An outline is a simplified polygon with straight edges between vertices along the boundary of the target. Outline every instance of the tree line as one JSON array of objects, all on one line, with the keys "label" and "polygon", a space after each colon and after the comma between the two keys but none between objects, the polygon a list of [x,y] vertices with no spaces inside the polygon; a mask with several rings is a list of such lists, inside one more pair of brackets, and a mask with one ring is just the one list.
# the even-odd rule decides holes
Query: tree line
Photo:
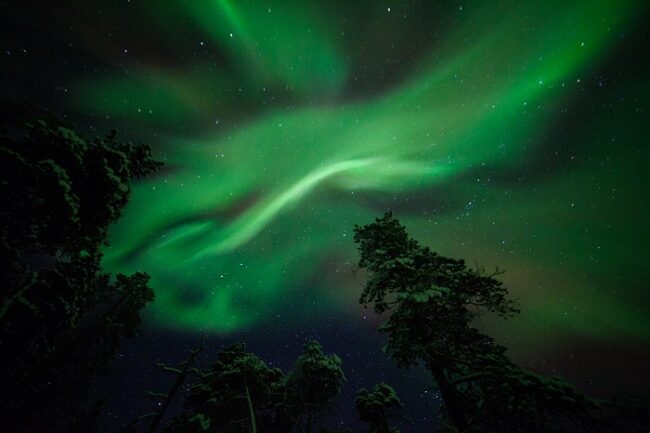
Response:
[{"label": "tree line", "polygon": [[[131,182],[155,173],[163,164],[153,158],[150,146],[122,141],[115,130],[101,137],[85,138],[69,124],[48,111],[20,105],[4,105],[0,110],[0,271],[3,283],[0,306],[0,423],[7,432],[95,432],[101,403],[87,403],[89,387],[96,376],[109,373],[120,343],[140,332],[143,308],[155,299],[146,273],[108,275],[101,270],[101,253],[110,225],[117,220],[129,198]],[[519,367],[506,354],[506,349],[473,325],[486,312],[508,319],[519,311],[498,277],[500,273],[468,268],[464,261],[440,256],[410,237],[402,224],[390,212],[369,224],[354,227],[360,257],[359,265],[368,275],[358,301],[386,319],[378,331],[386,335],[385,354],[403,368],[419,366],[430,373],[441,397],[441,431],[466,433],[646,431],[645,399],[618,406],[588,398],[562,379],[541,376]],[[196,433],[200,432],[305,433],[350,431],[341,426],[330,430],[323,422],[345,383],[340,357],[326,354],[318,341],[308,341],[289,373],[271,367],[240,343],[221,350],[208,370],[197,369],[196,360],[203,348],[203,341],[180,366],[158,365],[171,374],[170,389],[148,394],[157,402],[156,409],[122,427],[122,432]],[[402,416],[403,404],[391,386],[382,383],[357,392],[355,402],[359,417],[371,433],[398,433],[395,422]],[[171,401],[188,386],[179,414],[167,414]]]}]

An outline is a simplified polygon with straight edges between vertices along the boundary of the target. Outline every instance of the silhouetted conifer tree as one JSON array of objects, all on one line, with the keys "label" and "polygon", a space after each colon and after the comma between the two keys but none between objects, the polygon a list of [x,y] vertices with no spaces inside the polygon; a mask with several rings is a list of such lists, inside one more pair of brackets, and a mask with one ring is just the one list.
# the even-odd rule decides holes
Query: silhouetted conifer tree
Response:
[{"label": "silhouetted conifer tree", "polygon": [[596,405],[561,379],[539,376],[518,367],[505,355],[506,349],[473,327],[472,323],[485,312],[491,312],[503,317],[509,317],[517,312],[514,302],[507,298],[507,290],[495,277],[499,272],[488,274],[481,269],[468,269],[463,261],[443,257],[418,244],[390,212],[370,225],[355,226],[355,238],[361,254],[359,266],[368,271],[368,278],[360,298],[361,304],[372,304],[376,313],[389,312],[388,319],[379,329],[388,336],[385,352],[401,366],[425,365],[437,383],[444,407],[454,429],[460,432],[526,432],[580,431],[594,428],[589,422],[588,411]]},{"label": "silhouetted conifer tree", "polygon": [[283,412],[289,415],[298,425],[298,431],[306,433],[312,433],[314,429],[314,420],[319,413],[330,407],[339,394],[346,379],[341,368],[341,359],[335,355],[325,355],[320,344],[313,340],[306,343],[303,348],[303,353],[297,360],[285,380],[285,390],[286,398],[283,404]]},{"label": "silhouetted conifer tree", "polygon": [[381,383],[374,386],[371,392],[363,388],[357,393],[355,401],[360,420],[369,423],[369,429],[368,433],[400,433],[398,429],[390,427],[390,420],[399,417],[403,407],[402,403],[392,387],[384,383]]},{"label": "silhouetted conifer tree", "polygon": [[[118,275],[113,278],[100,271],[101,248],[105,243],[108,228],[119,216],[128,199],[131,181],[153,172],[160,164],[152,159],[149,146],[136,145],[118,140],[116,130],[105,136],[87,139],[77,134],[72,127],[50,113],[20,106],[5,106],[0,111],[0,269],[2,283],[0,305],[0,407],[4,431],[56,431],[82,410],[76,404],[84,399],[90,380],[99,373],[107,372],[121,339],[134,335],[140,327],[140,311],[153,297],[146,274]],[[92,424],[89,420],[75,419],[71,428]],[[97,410],[86,411],[96,415]]]}]

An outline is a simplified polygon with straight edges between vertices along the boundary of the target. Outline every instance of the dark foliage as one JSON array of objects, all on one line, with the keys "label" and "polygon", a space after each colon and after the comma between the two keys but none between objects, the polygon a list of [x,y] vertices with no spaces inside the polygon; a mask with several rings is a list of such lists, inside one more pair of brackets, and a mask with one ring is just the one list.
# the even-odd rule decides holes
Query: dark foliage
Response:
[{"label": "dark foliage", "polygon": [[[80,406],[93,376],[108,371],[121,340],[137,333],[141,322],[140,311],[153,297],[146,274],[117,275],[113,278],[100,271],[101,247],[105,242],[109,225],[117,219],[128,199],[131,181],[154,171],[160,164],[153,160],[149,147],[118,141],[116,132],[89,140],[78,135],[69,125],[50,113],[22,106],[5,106],[0,111],[0,271],[2,281],[0,315],[0,405],[5,431],[58,431],[74,418],[69,428],[79,430],[91,424],[99,405],[85,410]],[[71,413],[88,415],[71,417]]]},{"label": "dark foliage", "polygon": [[482,269],[470,270],[462,260],[455,260],[438,255],[409,237],[405,229],[390,212],[370,225],[354,228],[361,255],[359,266],[368,270],[368,278],[360,299],[363,304],[372,304],[377,313],[391,312],[388,319],[379,329],[389,337],[385,352],[401,366],[422,364],[429,370],[438,385],[451,428],[461,432],[520,432],[585,431],[595,429],[588,412],[597,405],[560,379],[542,377],[517,367],[505,354],[506,349],[471,326],[473,321],[486,311],[506,318],[517,312],[514,302],[507,298],[507,290],[495,277],[500,271],[488,275]]},{"label": "dark foliage", "polygon": [[199,374],[199,380],[191,389],[190,394],[185,403],[185,412],[171,422],[166,431],[171,433],[198,432],[241,432],[290,433],[294,431],[309,433],[326,430],[316,422],[319,414],[331,407],[345,380],[339,358],[334,355],[325,355],[317,342],[310,341],[304,345],[304,352],[297,360],[292,370],[286,375],[279,369],[269,367],[254,354],[247,352],[243,344],[236,344],[223,350],[218,354],[216,363],[206,372]]},{"label": "dark foliage", "polygon": [[286,378],[284,385],[285,398],[283,404],[283,412],[289,415],[291,419],[296,421],[300,432],[312,432],[315,418],[318,414],[331,407],[339,393],[346,379],[341,369],[341,359],[335,355],[328,356],[324,354],[319,343],[315,341],[308,341],[303,348],[303,353],[297,360]]},{"label": "dark foliage", "polygon": [[369,424],[369,433],[400,433],[398,429],[389,427],[389,421],[395,418],[399,418],[403,407],[402,403],[392,387],[384,383],[381,383],[374,386],[371,392],[362,388],[357,394],[355,401],[356,407],[359,414],[359,418]]}]

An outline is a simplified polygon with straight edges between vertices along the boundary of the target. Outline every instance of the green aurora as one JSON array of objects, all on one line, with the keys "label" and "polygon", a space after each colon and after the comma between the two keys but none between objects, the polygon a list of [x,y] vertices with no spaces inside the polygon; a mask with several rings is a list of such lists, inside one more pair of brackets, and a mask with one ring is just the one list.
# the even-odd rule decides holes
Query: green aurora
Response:
[{"label": "green aurora", "polygon": [[[149,271],[157,297],[149,316],[158,327],[225,333],[265,325],[282,316],[283,324],[314,323],[335,315],[360,319],[364,313],[356,303],[363,277],[355,271],[357,255],[351,234],[354,223],[366,223],[391,208],[417,239],[443,254],[506,269],[504,279],[522,305],[522,317],[495,329],[502,338],[524,338],[541,343],[567,334],[592,338],[649,338],[648,317],[641,304],[647,300],[648,208],[645,189],[650,179],[644,163],[650,155],[639,143],[646,115],[638,109],[638,97],[648,94],[647,82],[611,84],[605,91],[616,95],[616,117],[606,104],[585,107],[587,71],[606,59],[645,7],[642,2],[611,1],[470,3],[443,11],[452,18],[410,60],[379,90],[366,83],[422,29],[410,28],[404,17],[413,12],[391,2],[368,2],[367,24],[344,20],[346,3],[275,2],[271,5],[221,0],[177,1],[154,14],[143,6],[133,6],[165,43],[166,28],[185,25],[198,35],[193,50],[221,55],[219,63],[197,56],[169,66],[162,62],[129,64],[129,74],[91,74],[70,84],[70,102],[78,109],[125,124],[160,131],[154,145],[167,167],[160,175],[136,186],[125,214],[113,230],[105,258],[107,272]],[[91,47],[99,57],[109,57],[104,46]],[[374,91],[353,92],[358,80]]]}]

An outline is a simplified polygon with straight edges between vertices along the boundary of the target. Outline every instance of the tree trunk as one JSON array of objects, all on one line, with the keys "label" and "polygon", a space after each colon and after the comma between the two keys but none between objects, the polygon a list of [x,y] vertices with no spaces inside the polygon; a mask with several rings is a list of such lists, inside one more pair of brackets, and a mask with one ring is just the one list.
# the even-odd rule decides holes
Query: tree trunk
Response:
[{"label": "tree trunk", "polygon": [[444,400],[445,406],[454,425],[460,433],[465,432],[467,427],[467,421],[465,413],[465,409],[459,395],[447,377],[442,368],[439,367],[432,362],[428,362],[428,366],[433,376],[438,385],[442,399]]},{"label": "tree trunk", "polygon": [[249,390],[247,385],[245,385],[246,396],[247,398],[249,410],[251,425],[252,433],[257,433],[255,415],[251,397],[250,396]]},{"label": "tree trunk", "polygon": [[196,357],[203,349],[203,336],[201,336],[200,344],[198,348],[193,350],[192,351],[189,358],[183,363],[182,370],[177,370],[179,369],[165,367],[164,365],[160,364],[164,371],[165,370],[174,372],[177,376],[171,388],[162,400],[162,404],[159,410],[155,412],[154,418],[147,431],[149,433],[155,433],[160,423],[163,419],[173,398],[184,382],[187,376],[191,372],[191,367]]}]

